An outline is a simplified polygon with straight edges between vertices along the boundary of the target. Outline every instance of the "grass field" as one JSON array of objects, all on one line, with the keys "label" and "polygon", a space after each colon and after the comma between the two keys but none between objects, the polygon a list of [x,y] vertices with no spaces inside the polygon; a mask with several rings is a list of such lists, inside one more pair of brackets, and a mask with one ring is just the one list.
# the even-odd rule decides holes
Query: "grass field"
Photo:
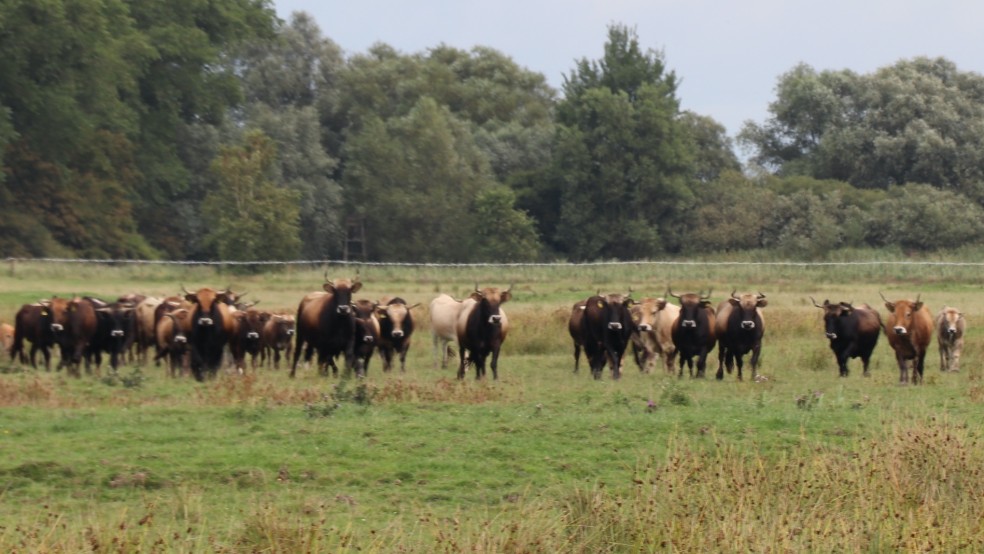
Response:
[{"label": "grass field", "polygon": [[[981,442],[984,362],[982,272],[978,266],[855,265],[851,266],[744,265],[732,264],[511,267],[360,267],[364,288],[355,297],[400,296],[423,307],[413,310],[419,323],[406,373],[382,374],[376,358],[365,381],[331,379],[300,368],[296,380],[267,368],[242,376],[224,374],[206,383],[166,378],[163,369],[150,365],[73,379],[60,372],[34,371],[0,357],[0,548],[4,552],[817,552],[984,551],[984,446]],[[586,368],[575,375],[566,321],[572,303],[597,291],[632,291],[635,297],[662,295],[669,284],[678,292],[712,289],[715,303],[735,289],[768,295],[761,382],[697,380],[627,368],[623,379],[594,381]],[[935,314],[945,303],[962,308],[970,324],[960,373],[942,374],[933,342],[923,386],[899,386],[896,364],[882,336],[867,379],[853,359],[849,378],[840,378],[810,298],[870,303],[884,313],[879,291],[890,299],[921,296]],[[109,298],[128,292],[162,295],[208,285],[246,290],[261,308],[293,310],[304,293],[319,289],[326,268],[296,267],[258,275],[198,267],[51,265],[19,263],[0,272],[0,321],[10,322],[19,305],[52,295],[91,294]],[[514,299],[504,305],[513,327],[502,353],[499,382],[455,379],[453,369],[435,369],[425,306],[439,291],[463,296],[477,284],[513,287]],[[330,277],[353,277],[354,267],[327,268]]]}]

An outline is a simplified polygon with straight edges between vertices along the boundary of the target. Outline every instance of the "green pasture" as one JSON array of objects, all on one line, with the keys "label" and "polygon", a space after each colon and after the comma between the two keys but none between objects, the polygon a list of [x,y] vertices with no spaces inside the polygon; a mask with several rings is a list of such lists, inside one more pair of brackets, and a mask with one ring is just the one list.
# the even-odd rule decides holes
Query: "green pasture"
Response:
[{"label": "green pasture", "polygon": [[[18,263],[0,271],[0,321],[11,321],[18,305],[54,295],[92,294],[107,298],[130,292],[163,295],[204,286],[244,289],[263,308],[292,311],[303,294],[320,288],[323,278],[359,276],[365,286],[355,297],[400,296],[421,306],[407,373],[383,374],[375,358],[366,380],[334,379],[300,367],[296,380],[267,368],[239,376],[223,372],[209,383],[167,378],[159,366],[131,366],[77,378],[0,361],[0,550],[29,552],[690,552],[981,551],[984,547],[984,445],[980,444],[984,402],[981,268],[970,265],[849,265],[643,264],[531,267],[290,266],[260,273],[209,267],[49,265]],[[760,381],[727,375],[723,381],[641,373],[630,363],[622,379],[593,381],[585,366],[575,375],[566,321],[572,303],[597,291],[633,291],[633,297],[661,296],[669,285],[678,292],[712,289],[715,302],[734,290],[763,292],[769,299]],[[922,386],[900,386],[894,359],[882,337],[866,379],[853,359],[849,378],[840,378],[822,331],[820,313],[808,298],[868,302],[884,313],[879,292],[891,299],[920,295],[934,313],[945,304],[961,307],[970,324],[960,373],[941,373],[934,342]],[[435,368],[425,306],[439,291],[463,296],[476,285],[513,286],[514,299],[503,306],[512,321],[496,381],[454,380],[454,368]],[[717,368],[716,349],[708,373]]]}]

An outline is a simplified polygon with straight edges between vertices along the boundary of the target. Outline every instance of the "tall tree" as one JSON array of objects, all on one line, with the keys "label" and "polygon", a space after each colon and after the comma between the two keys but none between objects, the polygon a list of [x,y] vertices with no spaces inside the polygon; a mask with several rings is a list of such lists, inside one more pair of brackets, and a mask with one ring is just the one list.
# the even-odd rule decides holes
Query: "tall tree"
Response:
[{"label": "tall tree", "polygon": [[808,65],[798,65],[779,78],[776,100],[769,105],[770,118],[762,124],[747,122],[738,139],[754,151],[754,160],[771,170],[784,175],[809,175],[819,179],[835,179],[849,182],[858,187],[886,189],[892,185],[919,182],[962,192],[979,201],[984,201],[984,75],[959,71],[953,63],[943,58],[917,58],[900,62],[865,75],[859,75],[847,70],[818,72]]},{"label": "tall tree", "polygon": [[678,203],[691,197],[690,182],[693,173],[691,144],[687,131],[679,121],[679,103],[676,96],[677,81],[674,72],[666,72],[662,54],[653,50],[643,51],[634,30],[622,25],[611,25],[603,58],[597,61],[581,60],[564,82],[565,97],[558,107],[558,121],[564,128],[558,132],[554,162],[564,180],[554,183],[560,186],[560,216],[554,236],[562,248],[574,259],[590,259],[606,257],[635,258],[655,256],[670,246],[661,236],[661,229],[673,224],[670,217]]}]

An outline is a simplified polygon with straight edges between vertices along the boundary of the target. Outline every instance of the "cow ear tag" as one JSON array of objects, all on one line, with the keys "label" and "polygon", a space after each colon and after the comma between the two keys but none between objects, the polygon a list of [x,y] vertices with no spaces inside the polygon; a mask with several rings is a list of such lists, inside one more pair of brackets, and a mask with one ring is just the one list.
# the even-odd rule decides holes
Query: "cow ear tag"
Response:
[{"label": "cow ear tag", "polygon": [[604,306],[602,302],[600,300],[597,304],[598,309],[599,308],[603,308]]}]

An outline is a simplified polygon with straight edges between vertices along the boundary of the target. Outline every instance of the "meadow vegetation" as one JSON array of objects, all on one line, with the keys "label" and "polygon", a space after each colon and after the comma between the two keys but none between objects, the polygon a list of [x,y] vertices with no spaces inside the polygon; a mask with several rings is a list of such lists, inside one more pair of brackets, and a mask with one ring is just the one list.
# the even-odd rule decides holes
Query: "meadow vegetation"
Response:
[{"label": "meadow vegetation", "polygon": [[[748,258],[725,264],[630,264],[583,266],[334,266],[326,269],[331,278],[358,274],[365,285],[356,297],[400,296],[414,304],[418,327],[406,373],[383,374],[377,357],[364,380],[334,379],[300,367],[296,380],[267,368],[199,383],[189,378],[170,379],[161,367],[130,365],[77,379],[0,360],[0,549],[7,552],[705,552],[984,551],[984,445],[981,441],[984,401],[981,272],[977,265],[751,265]],[[572,303],[596,291],[633,291],[634,297],[661,296],[670,284],[676,292],[712,289],[715,302],[732,291],[760,291],[769,297],[760,381],[697,380],[627,368],[622,379],[593,381],[585,366],[575,375],[566,321]],[[161,295],[205,285],[243,289],[265,309],[293,311],[302,294],[320,288],[326,267],[289,267],[250,273],[205,267],[56,265],[17,262],[0,273],[0,321],[11,321],[18,305],[54,295],[93,294],[108,298],[127,292]],[[872,362],[872,377],[863,378],[858,360],[852,360],[850,377],[840,378],[810,298],[869,303],[884,313],[878,292],[891,299],[920,295],[935,314],[945,303],[962,308],[970,324],[960,373],[940,373],[934,341],[922,386],[899,386],[895,360],[882,336]],[[503,349],[498,382],[454,379],[454,368],[436,369],[427,324],[427,303],[440,291],[462,297],[477,284],[513,287],[514,298],[504,306],[514,327]]]}]

